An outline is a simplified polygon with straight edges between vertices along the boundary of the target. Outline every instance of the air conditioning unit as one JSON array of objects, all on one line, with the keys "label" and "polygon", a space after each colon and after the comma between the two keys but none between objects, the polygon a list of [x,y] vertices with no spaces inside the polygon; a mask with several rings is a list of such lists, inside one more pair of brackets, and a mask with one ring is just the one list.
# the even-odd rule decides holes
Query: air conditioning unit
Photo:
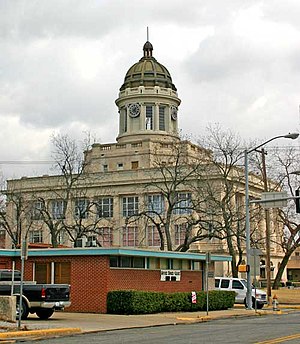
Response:
[{"label": "air conditioning unit", "polygon": [[76,241],[75,247],[86,247],[87,239],[86,237],[81,237],[83,238],[78,238]]}]

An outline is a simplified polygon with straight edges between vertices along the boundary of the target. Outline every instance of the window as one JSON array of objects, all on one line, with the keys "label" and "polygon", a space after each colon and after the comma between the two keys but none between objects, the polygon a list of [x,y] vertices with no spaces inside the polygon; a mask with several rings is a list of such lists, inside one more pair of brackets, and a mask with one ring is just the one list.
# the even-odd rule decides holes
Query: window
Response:
[{"label": "window", "polygon": [[127,112],[123,110],[124,122],[124,132],[127,132]]},{"label": "window", "polygon": [[159,108],[159,130],[160,130],[164,131],[165,129],[165,107],[161,106]]},{"label": "window", "polygon": [[122,256],[110,256],[110,267],[127,268],[137,268],[144,269],[146,268],[145,261],[146,261],[145,257],[140,257]]},{"label": "window", "polygon": [[97,245],[97,239],[95,235],[89,235],[91,236],[87,236],[86,247],[96,247]]},{"label": "window", "polygon": [[229,281],[230,283],[229,279],[222,279],[221,282],[220,288],[229,288]]},{"label": "window", "polygon": [[123,170],[123,163],[118,163],[117,166],[118,171],[119,170]]},{"label": "window", "polygon": [[33,231],[29,231],[29,243],[42,243],[43,241],[43,232],[40,230],[35,230]]},{"label": "window", "polygon": [[124,227],[123,230],[123,238],[122,242],[123,246],[129,246],[134,247],[138,245],[138,228],[136,227]]},{"label": "window", "polygon": [[181,224],[176,224],[174,228],[175,230],[175,245],[180,245],[180,244],[184,243],[186,235],[187,229],[187,224],[185,223]]},{"label": "window", "polygon": [[109,197],[107,198],[101,198],[98,200],[97,201],[97,214],[98,218],[109,218],[113,217],[113,198]]},{"label": "window", "polygon": [[99,229],[98,241],[101,246],[104,247],[108,247],[112,246],[113,242],[113,236],[112,229],[108,227],[104,227]]},{"label": "window", "polygon": [[148,195],[148,211],[157,214],[162,214],[164,210],[164,199],[162,195],[160,194],[154,194],[152,195]]},{"label": "window", "polygon": [[157,229],[155,226],[148,226],[147,230],[148,246],[156,247],[160,247],[161,243],[161,242],[158,230]]},{"label": "window", "polygon": [[138,211],[139,201],[137,196],[132,196],[128,197],[123,197],[122,202],[123,200],[123,208],[122,206],[123,212],[123,216],[126,217],[134,215],[138,213]]},{"label": "window", "polygon": [[58,244],[63,245],[67,243],[67,240],[68,236],[66,232],[67,231],[61,230],[58,234],[57,238]]},{"label": "window", "polygon": [[138,169],[139,163],[138,161],[132,161],[131,164],[131,168],[134,169]]},{"label": "window", "polygon": [[52,204],[52,215],[53,219],[64,219],[65,217],[65,213],[64,215],[65,209],[65,201],[61,200],[53,200],[51,206]]},{"label": "window", "polygon": [[215,288],[218,288],[219,286],[219,284],[220,280],[216,278],[215,281]]},{"label": "window", "polygon": [[232,288],[235,289],[244,289],[244,287],[242,283],[240,281],[236,280],[232,280]]},{"label": "window", "polygon": [[35,263],[35,270],[34,268],[35,273],[33,277],[36,282],[39,283],[54,284],[52,283],[63,284],[70,284],[71,282],[71,263],[69,262],[57,262],[53,263],[49,262],[50,263]]},{"label": "window", "polygon": [[89,202],[89,200],[85,199],[76,199],[75,202],[75,217],[78,219],[84,219],[88,218]]},{"label": "window", "polygon": [[103,166],[103,172],[108,172],[108,166],[109,165],[105,164]]},{"label": "window", "polygon": [[153,106],[151,106],[147,105],[146,108],[146,130],[153,130]]},{"label": "window", "polygon": [[174,214],[179,215],[186,214],[190,214],[192,210],[191,205],[192,207],[191,200],[191,193],[178,193],[177,196],[177,200],[176,204],[174,208]]},{"label": "window", "polygon": [[34,201],[32,205],[32,214],[31,216],[32,220],[40,220],[42,217],[43,202],[41,201]]}]

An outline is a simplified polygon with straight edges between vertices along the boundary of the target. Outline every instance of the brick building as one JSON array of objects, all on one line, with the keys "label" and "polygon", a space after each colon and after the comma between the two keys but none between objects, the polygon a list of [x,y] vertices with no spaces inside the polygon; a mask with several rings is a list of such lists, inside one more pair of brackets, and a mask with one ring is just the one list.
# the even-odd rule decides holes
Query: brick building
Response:
[{"label": "brick building", "polygon": [[[66,283],[71,285],[71,307],[65,310],[76,312],[106,313],[106,303],[107,293],[112,290],[141,290],[169,292],[187,292],[203,290],[203,285],[205,269],[205,254],[170,252],[130,249],[113,248],[109,249],[99,248],[77,248],[67,249],[31,249],[28,253],[28,258],[25,262],[24,280],[40,283]],[[16,262],[16,269],[20,269],[20,250],[0,250],[0,268],[12,268],[12,260]],[[212,255],[208,270],[214,273],[214,265],[216,261],[230,263],[231,257],[222,255]],[[215,287],[212,277],[210,281],[211,288]]]}]

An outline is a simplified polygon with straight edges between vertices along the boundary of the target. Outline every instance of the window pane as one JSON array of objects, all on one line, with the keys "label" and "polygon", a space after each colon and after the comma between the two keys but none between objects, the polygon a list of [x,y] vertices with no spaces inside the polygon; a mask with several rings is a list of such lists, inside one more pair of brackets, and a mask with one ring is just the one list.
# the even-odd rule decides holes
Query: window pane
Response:
[{"label": "window pane", "polygon": [[51,264],[49,263],[35,263],[35,279],[37,283],[45,283],[50,284],[51,282]]},{"label": "window pane", "polygon": [[221,288],[228,288],[229,286],[229,280],[227,279],[223,279],[221,282]]},{"label": "window pane", "polygon": [[97,201],[97,214],[98,218],[108,218],[113,217],[113,198],[109,197],[110,198],[102,198]]},{"label": "window pane", "polygon": [[146,130],[153,130],[153,107],[151,106],[146,106]]},{"label": "window pane", "polygon": [[159,130],[160,130],[164,131],[165,129],[165,107],[161,107],[160,105],[159,110]]},{"label": "window pane", "polygon": [[54,275],[54,283],[61,284],[71,284],[71,263],[69,262],[57,262],[59,263],[55,263],[54,268],[55,268]]}]

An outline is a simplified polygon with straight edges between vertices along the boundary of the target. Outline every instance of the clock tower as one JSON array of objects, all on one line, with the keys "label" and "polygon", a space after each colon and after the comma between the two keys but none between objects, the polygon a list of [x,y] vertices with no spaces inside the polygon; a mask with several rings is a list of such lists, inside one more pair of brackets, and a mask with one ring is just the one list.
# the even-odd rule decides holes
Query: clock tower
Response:
[{"label": "clock tower", "polygon": [[120,144],[136,141],[142,141],[146,139],[153,139],[161,141],[179,140],[178,132],[177,113],[181,101],[178,97],[176,88],[172,81],[169,71],[153,57],[153,45],[148,41],[144,44],[143,51],[143,57],[129,69],[125,76],[124,82],[120,89],[119,96],[116,102],[119,112],[119,134],[116,141]]}]

